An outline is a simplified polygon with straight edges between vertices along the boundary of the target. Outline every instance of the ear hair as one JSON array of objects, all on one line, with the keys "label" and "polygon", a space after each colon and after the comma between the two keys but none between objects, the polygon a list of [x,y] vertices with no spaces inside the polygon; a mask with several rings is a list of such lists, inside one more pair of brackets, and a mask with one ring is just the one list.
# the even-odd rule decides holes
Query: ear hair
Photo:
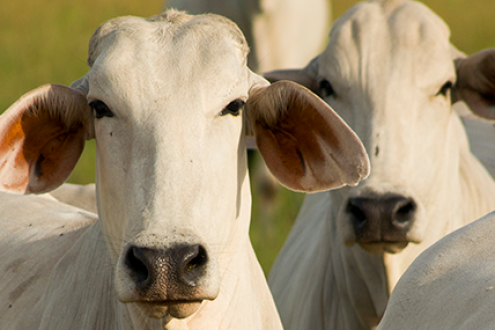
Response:
[{"label": "ear hair", "polygon": [[253,89],[250,94],[250,97],[246,105],[246,111],[249,121],[255,121],[268,128],[275,126],[288,110],[288,105],[294,103],[294,101],[299,100],[304,103],[308,103],[307,98],[301,98],[297,92],[298,88],[305,88],[290,81],[279,81],[267,87],[257,88]]},{"label": "ear hair", "polygon": [[[59,118],[64,127],[68,130],[75,125],[80,125],[81,122],[85,123],[89,123],[91,115],[85,96],[79,92],[75,93],[67,93],[68,87],[54,84],[42,86],[24,95],[6,111],[6,114],[12,111],[15,111],[20,108],[25,108],[23,116],[39,117],[43,115],[47,115],[52,118]],[[79,94],[81,96],[75,96]]]}]

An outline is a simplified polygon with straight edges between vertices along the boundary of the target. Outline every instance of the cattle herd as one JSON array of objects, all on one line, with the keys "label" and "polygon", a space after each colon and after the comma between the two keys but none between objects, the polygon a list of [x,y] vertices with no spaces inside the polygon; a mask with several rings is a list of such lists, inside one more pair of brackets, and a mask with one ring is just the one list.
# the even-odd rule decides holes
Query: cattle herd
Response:
[{"label": "cattle herd", "polygon": [[[494,125],[488,121],[495,118],[495,48],[467,56],[450,43],[449,27],[425,5],[411,0],[372,0],[356,4],[333,23],[325,49],[318,55],[328,19],[327,1],[263,1],[187,0],[168,3],[175,8],[149,18],[119,17],[101,24],[89,41],[88,72],[69,86],[46,84],[23,95],[0,118],[0,329],[91,330],[283,329],[290,330],[495,329],[495,284],[495,170]],[[245,139],[252,137],[269,171],[285,188],[308,193],[292,229],[266,281],[247,234],[252,212]],[[65,183],[88,140],[96,139],[96,184],[84,187]],[[299,20],[288,19],[290,11],[298,13]],[[470,111],[459,111],[460,100]]]}]

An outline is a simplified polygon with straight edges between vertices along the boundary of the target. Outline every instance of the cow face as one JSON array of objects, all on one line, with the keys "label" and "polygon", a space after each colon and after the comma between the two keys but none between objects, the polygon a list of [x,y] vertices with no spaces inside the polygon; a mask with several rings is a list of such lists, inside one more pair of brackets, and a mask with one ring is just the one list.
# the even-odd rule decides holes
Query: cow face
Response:
[{"label": "cow face", "polygon": [[112,250],[118,258],[116,280],[118,297],[123,302],[138,302],[152,317],[162,317],[166,312],[178,318],[188,316],[197,309],[202,300],[214,300],[219,294],[221,271],[217,256],[227,254],[228,242],[245,234],[246,221],[233,221],[250,209],[246,176],[243,127],[243,111],[251,87],[267,85],[245,67],[246,46],[241,35],[234,26],[219,19],[218,24],[226,29],[217,32],[215,24],[206,18],[193,21],[190,17],[176,13],[174,17],[157,17],[150,19],[117,19],[101,26],[91,40],[89,61],[91,68],[86,78],[88,86],[87,100],[94,114],[94,132],[98,145],[96,166],[99,213],[106,220],[103,224]]},{"label": "cow face", "polygon": [[357,4],[334,23],[326,49],[303,70],[277,71],[264,75],[269,80],[291,79],[304,84],[316,92],[339,113],[361,138],[370,157],[372,171],[368,179],[357,186],[332,192],[332,200],[341,207],[335,215],[340,236],[344,244],[350,246],[357,243],[365,250],[372,253],[399,252],[410,243],[420,243],[425,239],[426,233],[431,233],[431,237],[440,237],[442,223],[432,220],[451,215],[460,216],[460,205],[454,205],[445,197],[446,191],[459,191],[459,149],[466,144],[464,135],[459,135],[458,115],[451,108],[451,94],[457,83],[454,50],[449,41],[449,30],[443,21],[422,4],[406,1],[377,1]]},{"label": "cow face", "polygon": [[427,226],[427,219],[435,213],[428,211],[439,207],[434,187],[447,187],[450,177],[447,173],[454,175],[458,171],[457,137],[452,135],[454,122],[450,100],[451,89],[455,81],[455,68],[451,56],[448,27],[421,4],[404,3],[394,8],[373,4],[363,5],[350,12],[333,26],[328,47],[319,58],[318,87],[320,95],[346,119],[362,139],[370,156],[372,172],[368,180],[359,187],[341,192],[337,195],[342,202],[338,218],[338,226],[344,245],[359,243],[361,247],[370,252],[398,252],[410,242],[419,243],[423,240]]},{"label": "cow face", "polygon": [[[214,300],[230,283],[237,283],[236,273],[250,268],[248,231],[250,214],[250,196],[245,157],[245,133],[254,134],[261,153],[272,172],[286,187],[301,191],[317,191],[356,183],[369,173],[368,157],[358,138],[333,111],[313,93],[295,83],[283,82],[272,85],[246,68],[247,44],[235,25],[223,18],[212,15],[194,17],[173,11],[147,19],[129,17],[112,20],[100,26],[90,41],[88,74],[73,84],[71,89],[60,86],[45,86],[28,94],[10,109],[0,123],[0,139],[2,150],[11,150],[0,163],[0,182],[3,189],[34,193],[51,190],[64,181],[81,152],[84,139],[95,138],[97,143],[96,180],[99,221],[115,270],[116,295],[121,302],[135,305],[148,316],[155,318],[171,317],[184,318],[196,312],[204,300]],[[39,117],[50,129],[46,134],[32,133]]]}]

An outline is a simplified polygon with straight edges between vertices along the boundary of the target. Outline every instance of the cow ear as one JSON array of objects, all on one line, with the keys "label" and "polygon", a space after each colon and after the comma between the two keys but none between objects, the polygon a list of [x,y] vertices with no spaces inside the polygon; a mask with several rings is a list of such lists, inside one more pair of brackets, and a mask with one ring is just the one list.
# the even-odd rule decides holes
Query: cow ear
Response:
[{"label": "cow ear", "polygon": [[91,113],[85,97],[80,93],[70,88],[58,85],[45,85],[34,90],[23,96],[0,117],[0,189],[23,193],[43,193],[54,189],[63,183],[72,171],[83,150],[85,141],[89,136],[90,119]]},{"label": "cow ear", "polygon": [[495,119],[495,49],[488,49],[474,54],[465,58],[459,58],[455,60],[457,76],[457,81],[452,91],[452,102],[465,101],[471,110],[476,114],[482,117],[490,119]]},{"label": "cow ear", "polygon": [[315,57],[304,69],[295,69],[277,70],[263,73],[264,78],[272,83],[283,80],[293,81],[307,88],[316,93],[318,86],[317,80],[318,70],[318,65],[319,57]]},{"label": "cow ear", "polygon": [[346,185],[354,185],[369,175],[369,159],[361,142],[357,136],[335,112],[323,101],[309,90],[295,83],[287,81],[281,81],[266,87],[258,88],[253,90],[246,105],[246,110],[250,125],[255,135],[257,147],[267,166],[274,175],[283,185],[292,190],[310,192],[333,189]]}]

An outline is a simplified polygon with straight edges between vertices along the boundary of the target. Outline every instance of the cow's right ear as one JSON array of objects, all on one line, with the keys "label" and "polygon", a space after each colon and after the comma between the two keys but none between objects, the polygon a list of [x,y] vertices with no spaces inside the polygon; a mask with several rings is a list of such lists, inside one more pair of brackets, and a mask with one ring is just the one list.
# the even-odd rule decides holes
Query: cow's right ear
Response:
[{"label": "cow's right ear", "polygon": [[465,101],[471,110],[479,116],[489,119],[495,119],[495,49],[487,49],[474,54],[465,58],[457,58],[455,61],[457,76],[457,80],[452,90],[452,103],[459,101]]},{"label": "cow's right ear", "polygon": [[299,69],[291,69],[277,70],[263,73],[264,78],[273,83],[279,81],[285,80],[289,81],[293,81],[311,90],[312,92],[317,93],[318,85],[317,81],[319,57],[315,57],[305,68]]},{"label": "cow's right ear", "polygon": [[91,112],[85,96],[79,92],[68,87],[57,85],[45,85],[34,90],[23,96],[0,117],[0,189],[10,191],[22,193],[43,193],[54,189],[63,183],[71,173],[81,154],[86,140],[91,138]]}]

